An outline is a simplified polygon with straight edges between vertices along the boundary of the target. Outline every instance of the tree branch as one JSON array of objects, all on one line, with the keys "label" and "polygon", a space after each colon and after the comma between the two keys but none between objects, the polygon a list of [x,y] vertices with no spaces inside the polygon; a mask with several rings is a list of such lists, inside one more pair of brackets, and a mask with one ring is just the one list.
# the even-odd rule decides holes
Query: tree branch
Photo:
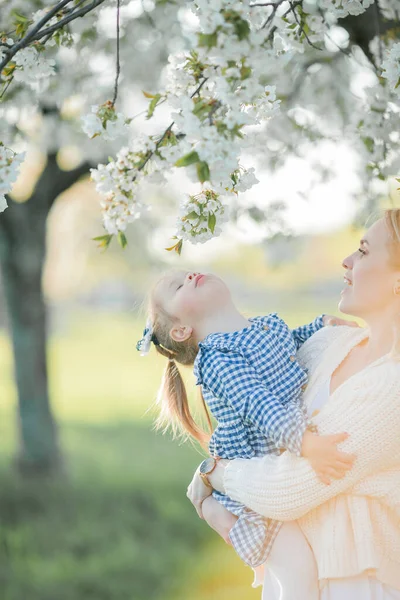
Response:
[{"label": "tree branch", "polygon": [[57,153],[52,153],[48,155],[47,164],[38,179],[28,203],[33,211],[35,211],[35,206],[44,203],[49,210],[59,195],[68,189],[83,176],[89,173],[90,168],[95,166],[86,161],[74,169],[67,171],[61,170],[57,162]]},{"label": "tree branch", "polygon": [[25,47],[35,39],[34,35],[35,36],[46,23],[50,20],[65,6],[73,0],[61,0],[59,3],[46,13],[42,19],[35,25],[31,31],[30,31],[18,42],[5,51],[6,57],[0,64],[0,72],[8,63],[19,50]]},{"label": "tree branch", "polygon": [[37,28],[40,23],[45,24],[65,5],[73,0],[63,0],[60,3],[45,15],[41,21],[35,26],[33,30],[12,47],[5,51],[5,57],[0,64],[0,73],[18,51],[35,41],[37,41],[44,37],[48,36],[48,40],[54,32],[62,28],[67,24],[79,17],[81,17],[93,10],[106,1],[104,0],[93,0],[93,2],[87,6],[69,13],[67,16],[60,20],[55,24],[41,31]]}]

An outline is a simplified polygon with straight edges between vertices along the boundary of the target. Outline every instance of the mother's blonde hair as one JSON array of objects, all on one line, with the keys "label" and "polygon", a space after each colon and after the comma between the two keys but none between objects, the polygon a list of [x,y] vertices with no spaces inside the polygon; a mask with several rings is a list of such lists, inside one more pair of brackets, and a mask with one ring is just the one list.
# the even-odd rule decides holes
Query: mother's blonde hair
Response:
[{"label": "mother's blonde hair", "polygon": [[[389,251],[389,260],[392,267],[396,270],[400,270],[400,209],[389,209],[385,211],[384,218],[390,234]],[[394,326],[394,330],[395,340],[391,355],[400,361],[400,313]]]}]

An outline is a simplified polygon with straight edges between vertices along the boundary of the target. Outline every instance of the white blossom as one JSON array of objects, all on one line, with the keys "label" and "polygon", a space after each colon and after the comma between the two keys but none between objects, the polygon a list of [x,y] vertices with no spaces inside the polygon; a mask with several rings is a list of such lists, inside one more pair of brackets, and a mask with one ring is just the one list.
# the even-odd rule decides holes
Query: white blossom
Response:
[{"label": "white blossom", "polygon": [[386,78],[392,91],[396,93],[400,96],[400,42],[393,45],[388,53],[387,57],[382,63],[382,76]]},{"label": "white blossom", "polygon": [[0,212],[3,212],[7,207],[5,195],[11,192],[13,184],[16,180],[19,172],[19,168],[25,157],[25,153],[20,153],[18,154],[14,152],[0,143]]},{"label": "white blossom", "polygon": [[98,136],[102,137],[104,141],[110,141],[125,137],[127,132],[127,126],[129,122],[122,113],[116,113],[114,105],[110,102],[106,102],[105,104],[98,106],[92,106],[91,109],[92,112],[81,117],[82,127],[83,132],[87,134],[91,139]]},{"label": "white blossom", "polygon": [[50,83],[50,77],[55,75],[55,59],[46,59],[43,52],[39,52],[33,47],[27,47],[18,51],[15,57],[16,68],[14,72],[14,77],[15,81],[20,82],[27,85],[37,92],[46,90]]}]

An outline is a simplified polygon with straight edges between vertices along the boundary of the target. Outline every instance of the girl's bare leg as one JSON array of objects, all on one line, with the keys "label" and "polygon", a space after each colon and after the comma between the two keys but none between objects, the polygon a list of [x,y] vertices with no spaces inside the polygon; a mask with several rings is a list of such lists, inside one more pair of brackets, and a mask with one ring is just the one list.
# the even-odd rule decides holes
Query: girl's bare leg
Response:
[{"label": "girl's bare leg", "polygon": [[202,502],[202,510],[203,516],[208,525],[212,528],[223,538],[226,543],[231,544],[229,537],[229,532],[235,524],[238,518],[227,510],[221,503],[211,496],[209,496]]}]

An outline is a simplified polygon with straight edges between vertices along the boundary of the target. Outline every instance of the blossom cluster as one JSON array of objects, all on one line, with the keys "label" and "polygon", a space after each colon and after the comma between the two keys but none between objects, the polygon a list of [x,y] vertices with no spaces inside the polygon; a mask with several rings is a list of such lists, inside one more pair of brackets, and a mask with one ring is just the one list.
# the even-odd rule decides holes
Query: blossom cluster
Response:
[{"label": "blossom cluster", "polygon": [[11,149],[6,147],[0,143],[0,212],[3,212],[7,207],[7,202],[5,196],[7,194],[11,191],[13,183],[16,181],[18,174],[19,168],[25,157],[25,153],[16,153]]},{"label": "blossom cluster", "polygon": [[318,6],[322,9],[330,11],[337,18],[344,18],[350,15],[357,16],[361,14],[370,6],[376,1],[374,0],[318,0]]},{"label": "blossom cluster", "polygon": [[228,213],[226,208],[221,201],[219,195],[212,190],[205,189],[195,196],[189,196],[188,200],[180,206],[180,213],[177,222],[177,230],[176,237],[181,240],[187,240],[193,243],[203,243],[220,234],[222,224],[228,220]]},{"label": "blossom cluster", "polygon": [[[343,18],[351,16],[356,18],[377,2],[382,18],[400,20],[399,0],[332,0],[253,2],[238,0],[197,0],[175,9],[172,2],[154,3],[151,19],[140,19],[140,7],[127,10],[128,1],[121,8],[121,66],[126,97],[142,82],[146,89],[155,87],[160,68],[153,56],[174,49],[163,72],[164,90],[160,93],[144,93],[149,102],[146,117],[151,119],[160,104],[171,109],[165,132],[130,140],[130,121],[107,98],[114,80],[115,49],[114,28],[109,27],[114,7],[104,7],[29,44],[15,53],[2,71],[0,98],[14,80],[19,83],[8,107],[0,104],[0,114],[10,125],[9,130],[18,129],[18,99],[24,110],[28,107],[38,124],[43,123],[38,104],[58,107],[51,116],[58,129],[52,141],[58,147],[80,134],[56,113],[68,108],[68,99],[75,95],[73,102],[82,102],[71,121],[81,112],[81,106],[88,98],[92,105],[91,112],[81,118],[81,128],[87,137],[74,140],[95,156],[103,156],[102,144],[89,146],[91,139],[98,137],[108,143],[116,140],[123,148],[118,152],[110,143],[112,158],[92,171],[92,177],[102,197],[103,224],[109,236],[116,235],[143,212],[145,183],[164,183],[168,173],[181,169],[198,186],[191,196],[181,195],[176,235],[178,241],[202,242],[218,234],[228,214],[226,208],[232,198],[258,184],[254,169],[242,168],[243,153],[262,155],[265,167],[281,166],[288,155],[301,153],[301,145],[327,138],[337,140],[343,130],[360,153],[369,176],[385,177],[396,170],[400,154],[398,127],[400,84],[400,43],[396,43],[395,29],[381,30],[362,57],[350,32],[350,43],[346,46]],[[54,0],[30,1],[31,9],[36,11],[30,17],[25,0],[12,0],[3,20],[5,32],[0,41],[0,61],[55,5]],[[69,6],[52,17],[43,27],[52,27],[72,10]],[[134,60],[129,32],[134,19],[136,36]],[[360,74],[361,85],[355,94],[354,80]],[[157,27],[149,27],[154,17],[158,18]],[[5,132],[3,142],[10,145]],[[159,52],[151,52],[155,43]]]},{"label": "blossom cluster", "polygon": [[91,107],[91,113],[82,117],[82,130],[92,139],[100,135],[105,141],[110,141],[125,137],[127,132],[127,126],[129,123],[129,119],[126,119],[122,113],[116,113],[114,105],[110,100],[102,105],[95,105]]},{"label": "blossom cluster", "polygon": [[[172,57],[167,74],[168,83],[164,96],[173,109],[172,116],[177,133],[171,133],[145,158],[147,167],[146,171],[141,170],[139,180],[137,171],[129,170],[129,176],[133,177],[126,202],[135,211],[137,185],[149,173],[153,179],[161,176],[162,170],[185,167],[190,178],[206,187],[208,196],[212,192],[214,200],[221,194],[235,193],[257,182],[256,178],[239,167],[239,162],[243,139],[249,126],[260,126],[275,115],[279,110],[280,101],[276,97],[275,86],[267,85],[262,81],[266,50],[261,46],[267,35],[251,24],[249,10],[244,3],[230,0],[220,0],[213,5],[205,0],[198,0],[194,9],[199,22],[192,50]],[[121,177],[125,180],[127,172],[114,167],[119,162],[119,157],[93,175],[97,182],[107,174],[108,181],[113,180],[113,184],[108,185],[106,193],[108,200],[104,207],[104,222],[109,233],[125,227],[124,215],[128,221],[133,216],[129,210],[110,211],[110,203],[114,207],[113,195],[119,199],[121,188]],[[194,241],[204,241],[219,231],[219,227],[204,230],[204,226],[195,226],[192,219],[182,221],[177,236]],[[183,200],[180,213],[186,214],[188,200]],[[151,99],[152,113],[161,95]],[[140,163],[135,157],[134,163],[137,168]],[[101,191],[102,184],[96,188]]]},{"label": "blossom cluster", "polygon": [[137,142],[136,147],[125,147],[120,150],[115,160],[109,161],[107,165],[99,164],[97,169],[91,169],[91,176],[96,185],[96,189],[103,197],[101,202],[104,227],[109,234],[114,235],[125,230],[127,225],[139,217],[143,208],[142,204],[138,199],[138,187],[148,171],[144,169],[156,147],[155,142],[150,138],[142,138],[140,146]]},{"label": "blossom cluster", "polygon": [[20,49],[15,56],[15,68],[12,74],[15,81],[27,85],[32,89],[38,92],[44,91],[49,85],[50,81],[50,77],[55,75],[55,60],[46,58],[43,54],[34,47]]}]

